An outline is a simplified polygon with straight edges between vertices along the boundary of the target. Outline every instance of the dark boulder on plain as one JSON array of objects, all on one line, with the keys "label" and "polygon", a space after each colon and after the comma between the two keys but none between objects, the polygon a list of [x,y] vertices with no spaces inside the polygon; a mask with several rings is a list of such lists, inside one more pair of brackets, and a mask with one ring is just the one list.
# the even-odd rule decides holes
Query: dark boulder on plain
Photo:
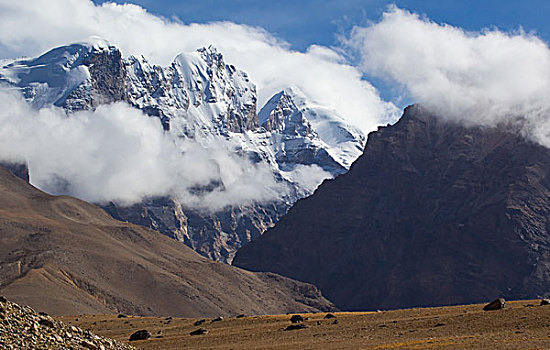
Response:
[{"label": "dark boulder on plain", "polygon": [[129,341],[147,340],[147,339],[151,338],[152,335],[151,334],[148,330],[140,330],[135,332],[130,336]]},{"label": "dark boulder on plain", "polygon": [[503,309],[505,307],[505,303],[506,303],[504,298],[500,298],[496,299],[490,303],[484,306],[483,309],[485,311],[490,311]]},{"label": "dark boulder on plain", "polygon": [[308,326],[304,324],[293,324],[288,326],[284,329],[285,331],[296,330],[304,329],[308,328]]},{"label": "dark boulder on plain", "polygon": [[200,328],[191,332],[190,333],[191,336],[198,335],[203,335],[208,333],[208,330],[207,330],[203,328]]},{"label": "dark boulder on plain", "polygon": [[303,316],[299,315],[293,315],[290,319],[291,322],[294,323],[299,323],[304,321],[305,320]]}]

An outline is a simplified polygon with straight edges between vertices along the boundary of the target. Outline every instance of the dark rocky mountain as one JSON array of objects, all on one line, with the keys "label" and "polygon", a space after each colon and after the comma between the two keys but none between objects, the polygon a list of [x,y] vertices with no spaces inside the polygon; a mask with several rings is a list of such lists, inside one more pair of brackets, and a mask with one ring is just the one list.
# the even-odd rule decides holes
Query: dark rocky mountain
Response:
[{"label": "dark rocky mountain", "polygon": [[499,296],[510,298],[531,298],[550,295],[550,149],[526,140],[514,125],[500,125],[493,128],[469,127],[445,121],[417,105],[407,108],[401,120],[392,126],[382,127],[369,135],[365,152],[352,166],[349,172],[333,180],[326,180],[312,196],[297,202],[275,227],[239,250],[234,260],[234,265],[257,271],[271,271],[314,284],[341,309],[357,310],[481,302]]},{"label": "dark rocky mountain", "polygon": [[185,317],[197,317],[246,314],[267,314],[303,311],[329,310],[333,305],[324,298],[315,286],[270,273],[254,273],[204,258],[183,244],[144,227],[117,221],[99,208],[86,202],[67,196],[51,196],[36,189],[4,168],[0,168],[0,294],[12,300],[52,314],[123,313],[138,315],[159,315]]}]

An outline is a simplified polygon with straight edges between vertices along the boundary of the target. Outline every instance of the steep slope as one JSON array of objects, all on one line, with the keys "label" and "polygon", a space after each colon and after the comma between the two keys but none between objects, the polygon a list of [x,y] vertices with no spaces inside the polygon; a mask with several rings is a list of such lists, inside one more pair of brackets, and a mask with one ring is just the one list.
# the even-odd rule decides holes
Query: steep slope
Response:
[{"label": "steep slope", "polygon": [[[337,112],[310,100],[296,88],[289,88],[274,96],[261,111],[262,119],[288,112],[275,126],[258,120],[256,87],[246,73],[225,62],[222,54],[212,47],[202,48],[192,53],[182,53],[167,67],[152,65],[143,57],[123,58],[121,52],[104,40],[97,40],[56,48],[36,58],[15,60],[0,68],[0,84],[20,91],[35,109],[57,105],[70,112],[95,108],[100,104],[123,101],[160,120],[165,131],[177,143],[191,139],[203,148],[237,155],[250,164],[266,165],[282,188],[277,198],[264,199],[243,203],[227,203],[221,208],[197,208],[196,204],[183,201],[180,196],[166,197],[153,194],[132,205],[116,203],[101,203],[104,209],[116,218],[147,226],[179,240],[211,259],[230,262],[238,248],[274,225],[297,199],[310,195],[323,179],[345,173],[351,164],[361,153],[365,143],[365,136],[361,131],[345,122]],[[223,191],[227,184],[221,177],[207,185],[199,184],[192,191],[195,197],[205,196],[214,191]],[[60,188],[57,194],[70,194]],[[63,173],[54,175],[62,181]],[[31,182],[34,169],[30,168]]]},{"label": "steep slope", "polygon": [[0,293],[13,300],[53,314],[104,313],[120,312],[145,315],[167,315],[193,317],[223,315],[281,313],[299,310],[317,310],[330,309],[331,305],[314,286],[272,274],[253,273],[203,258],[183,244],[145,228],[115,220],[100,208],[71,197],[56,197],[43,193],[12,174],[4,168],[0,168]]},{"label": "steep slope", "polygon": [[548,231],[550,220],[550,150],[528,141],[511,125],[503,125],[496,128],[467,127],[442,120],[421,107],[408,107],[399,122],[370,134],[364,154],[354,163],[349,172],[331,181],[325,181],[311,197],[298,201],[274,228],[239,250],[234,260],[234,265],[257,271],[271,271],[316,284],[338,307],[348,310],[356,310],[478,302],[501,295],[510,298],[524,298],[549,295],[550,286],[550,236]]}]

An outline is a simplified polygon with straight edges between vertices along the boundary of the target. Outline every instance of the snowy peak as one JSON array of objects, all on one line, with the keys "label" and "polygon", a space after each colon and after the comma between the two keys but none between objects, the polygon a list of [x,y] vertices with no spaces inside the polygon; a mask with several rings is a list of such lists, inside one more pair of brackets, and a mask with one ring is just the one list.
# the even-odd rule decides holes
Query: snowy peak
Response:
[{"label": "snowy peak", "polygon": [[[210,74],[215,72],[217,73],[224,70],[226,67],[223,56],[214,46],[210,45],[209,47],[204,47],[197,49],[197,52],[210,69]],[[231,71],[235,71],[235,67],[233,66]]]},{"label": "snowy peak", "polygon": [[302,112],[296,105],[291,95],[290,96],[285,89],[271,98],[262,109],[259,114],[259,120],[261,124],[267,131],[283,133],[288,135],[316,137],[316,136],[311,127],[311,125]]},{"label": "snowy peak", "polygon": [[[271,98],[261,110],[258,115],[260,125],[268,131],[284,134],[287,140],[299,137],[309,138],[308,147],[317,147],[327,151],[328,157],[344,169],[348,169],[353,161],[362,153],[367,138],[362,131],[346,122],[337,111],[313,102],[297,87],[288,87]],[[335,175],[340,172],[329,171]]]},{"label": "snowy peak", "polygon": [[197,113],[212,115],[212,121],[220,128],[228,131],[241,133],[247,130],[255,130],[258,126],[256,111],[256,87],[249,79],[246,73],[236,69],[233,65],[229,65],[224,62],[223,55],[217,51],[213,46],[202,48],[193,53],[177,55],[171,67],[174,71],[174,80],[179,81],[185,81],[184,86],[190,99],[191,108],[197,109]]},{"label": "snowy peak", "polygon": [[201,130],[223,135],[232,132],[240,133],[258,128],[256,109],[256,88],[245,73],[224,62],[223,55],[213,47],[202,48],[192,53],[178,55],[169,67],[150,65],[144,57],[130,57],[124,60],[120,51],[106,41],[99,39],[92,39],[86,42],[56,48],[36,58],[14,61],[0,68],[0,82],[19,89],[35,109],[53,105],[63,107],[70,111],[92,109],[101,104],[119,101],[125,101],[142,110],[148,115],[160,118],[165,129],[169,131],[172,118],[186,114],[188,122],[179,126],[183,133],[191,137]]},{"label": "snowy peak", "polygon": [[310,124],[315,132],[319,137],[331,150],[331,155],[343,166],[348,169],[351,165],[362,153],[366,143],[366,136],[360,129],[347,122],[337,110],[322,105],[310,99],[297,87],[292,87],[285,90],[286,94],[291,97],[298,109],[303,113],[304,117]]},{"label": "snowy peak", "polygon": [[[62,106],[71,109],[78,109],[78,106],[73,106],[66,104],[67,99],[71,99],[71,94],[82,84],[90,80],[91,75],[98,69],[102,69],[105,62],[118,59],[120,68],[121,55],[120,51],[114,47],[109,45],[107,41],[99,39],[93,39],[89,41],[56,48],[36,58],[16,60],[0,68],[0,81],[19,88],[24,96],[36,108],[41,108],[50,105]],[[99,81],[91,88],[113,90],[113,86],[105,86],[112,81]]]}]

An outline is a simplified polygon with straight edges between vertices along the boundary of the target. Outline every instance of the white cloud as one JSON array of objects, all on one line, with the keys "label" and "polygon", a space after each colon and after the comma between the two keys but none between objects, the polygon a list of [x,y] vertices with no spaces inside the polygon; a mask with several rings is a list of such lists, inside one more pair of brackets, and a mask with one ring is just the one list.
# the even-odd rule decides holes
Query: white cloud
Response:
[{"label": "white cloud", "polygon": [[316,165],[304,165],[300,164],[295,167],[291,173],[287,173],[287,176],[289,176],[293,182],[300,183],[302,187],[305,191],[302,195],[307,195],[314,192],[318,187],[324,180],[332,178],[331,174],[320,167]]},{"label": "white cloud", "polygon": [[548,120],[550,105],[548,94],[550,90],[550,51],[547,44],[532,34],[527,34],[519,30],[515,33],[504,33],[495,29],[472,33],[449,25],[435,23],[414,13],[392,7],[383,16],[382,20],[367,27],[356,27],[346,41],[346,45],[358,51],[361,57],[361,70],[388,79],[405,87],[414,99],[435,110],[443,116],[478,124],[491,125],[518,117],[526,118],[527,127],[535,138],[550,146],[546,134],[550,127]]},{"label": "white cloud", "polygon": [[[88,111],[77,112],[68,117],[62,109],[56,108],[33,109],[16,93],[0,89],[0,144],[0,161],[27,161],[31,172],[31,183],[50,193],[70,194],[86,200],[95,202],[116,201],[121,204],[131,204],[149,196],[176,195],[184,204],[215,211],[227,205],[238,205],[274,199],[285,193],[287,187],[276,182],[270,169],[263,163],[253,164],[247,159],[237,156],[229,144],[222,140],[211,139],[209,144],[200,144],[190,140],[174,139],[163,131],[159,119],[149,117],[123,103],[99,106],[94,112]],[[208,185],[213,182],[223,183],[223,187],[210,192],[199,192],[195,189]]]},{"label": "white cloud", "polygon": [[96,6],[89,0],[28,0],[22,1],[0,0],[0,53],[3,58],[24,55],[37,55],[53,47],[83,40],[91,36],[103,37],[121,49],[125,55],[143,55],[154,63],[168,65],[178,53],[193,51],[200,47],[213,44],[225,55],[226,61],[235,65],[249,74],[252,80],[257,84],[260,104],[280,90],[292,84],[303,90],[309,98],[338,111],[350,122],[360,127],[366,132],[374,130],[381,122],[398,116],[394,105],[383,102],[374,88],[367,82],[361,79],[362,73],[351,66],[333,49],[313,45],[307,52],[292,51],[287,44],[279,40],[262,29],[226,22],[203,24],[185,24],[152,15],[139,6],[129,4],[121,5],[110,3]]}]

